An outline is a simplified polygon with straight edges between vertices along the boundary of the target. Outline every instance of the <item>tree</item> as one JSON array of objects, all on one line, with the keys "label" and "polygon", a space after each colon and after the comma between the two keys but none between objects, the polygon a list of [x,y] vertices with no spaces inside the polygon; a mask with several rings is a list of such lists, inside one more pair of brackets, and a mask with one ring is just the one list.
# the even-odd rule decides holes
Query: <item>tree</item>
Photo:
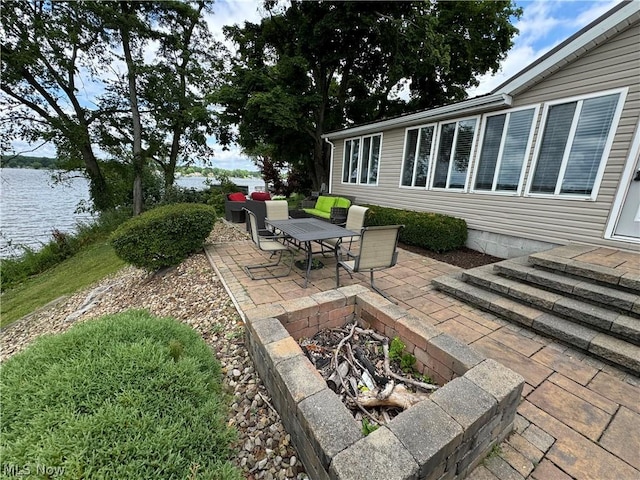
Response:
[{"label": "tree", "polygon": [[[91,105],[82,97],[84,88],[89,87],[99,74],[96,65],[110,63],[111,58],[104,46],[104,35],[98,26],[100,21],[93,13],[82,8],[80,3],[54,3],[43,1],[4,1],[1,17],[4,34],[1,45],[2,107],[4,113],[0,122],[2,133],[2,150],[9,151],[9,140],[20,138],[30,142],[41,140],[54,142],[61,158],[82,163],[89,177],[91,195],[96,208],[101,211],[112,206],[109,189],[94,151],[95,126],[106,112]],[[85,76],[85,82],[78,76],[81,70]]]},{"label": "tree", "polygon": [[[110,187],[95,152],[99,149],[131,167],[134,212],[142,211],[142,177],[151,158],[164,168],[166,186],[173,183],[175,167],[179,159],[188,160],[190,154],[211,155],[205,140],[213,112],[205,100],[206,89],[216,70],[207,46],[208,32],[202,14],[210,2],[203,0],[196,2],[54,2],[46,0],[4,2],[1,15],[4,34],[2,42],[2,95],[3,116],[0,120],[0,137],[3,149],[8,151],[11,140],[19,138],[29,142],[52,141],[68,169],[83,167],[90,180],[92,198],[95,208],[102,211],[114,205]],[[152,45],[158,44],[155,60],[147,60]],[[118,72],[118,60],[124,64],[124,75]]]},{"label": "tree", "polygon": [[[237,141],[247,152],[259,145],[269,145],[276,158],[307,168],[316,189],[328,179],[328,149],[321,137],[325,132],[419,108],[427,108],[463,99],[467,88],[477,83],[477,76],[496,69],[512,44],[511,40],[517,31],[508,20],[522,13],[508,1],[483,2],[307,2],[294,0],[286,9],[279,7],[277,1],[266,1],[265,6],[269,14],[258,24],[247,23],[227,28],[225,33],[239,48],[225,77],[225,84],[217,91],[215,99],[223,107],[219,117],[221,142]],[[403,87],[409,90],[409,100],[403,100],[399,94]]]}]

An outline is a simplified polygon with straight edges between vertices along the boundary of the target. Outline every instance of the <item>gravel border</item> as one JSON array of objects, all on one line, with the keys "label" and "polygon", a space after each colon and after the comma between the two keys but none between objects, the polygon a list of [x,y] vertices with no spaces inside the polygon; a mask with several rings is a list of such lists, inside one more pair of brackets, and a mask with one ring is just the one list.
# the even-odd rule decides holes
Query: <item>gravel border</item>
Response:
[{"label": "gravel border", "polygon": [[[271,400],[255,369],[244,344],[244,326],[229,296],[202,252],[191,256],[175,268],[153,275],[132,267],[126,267],[89,288],[66,298],[59,299],[10,325],[0,332],[0,362],[21,351],[41,335],[62,333],[78,322],[131,309],[144,309],[157,316],[175,318],[195,328],[211,348],[223,367],[225,388],[233,398],[227,423],[238,430],[237,456],[233,461],[248,479],[282,480],[291,478],[308,479],[277,413],[270,404]],[[217,221],[207,242],[227,242],[249,238],[246,233],[223,221]]]}]

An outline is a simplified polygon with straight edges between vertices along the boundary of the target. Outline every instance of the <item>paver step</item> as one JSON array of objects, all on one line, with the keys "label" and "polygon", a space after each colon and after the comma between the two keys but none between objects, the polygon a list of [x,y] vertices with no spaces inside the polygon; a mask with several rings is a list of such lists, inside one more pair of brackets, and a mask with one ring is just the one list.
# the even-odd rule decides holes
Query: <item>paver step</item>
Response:
[{"label": "paver step", "polygon": [[623,313],[633,316],[640,316],[640,295],[616,288],[607,286],[533,267],[526,260],[526,256],[519,259],[507,260],[493,264],[493,271],[501,275],[539,286],[545,289],[563,294],[567,294],[604,307],[613,308]]},{"label": "paver step", "polygon": [[640,345],[640,319],[600,306],[595,305],[579,299],[568,297],[562,294],[540,288],[520,281],[521,280],[504,277],[494,272],[492,264],[472,269],[462,272],[461,279],[472,284],[514,299],[553,314],[588,326],[636,345]]},{"label": "paver step", "polygon": [[545,252],[537,253],[529,255],[528,260],[531,265],[568,274],[577,277],[592,280],[604,284],[617,287],[636,294],[640,294],[640,269],[636,272],[624,272],[608,267],[584,262],[562,257],[557,255],[553,255],[553,249],[549,253]]},{"label": "paver step", "polygon": [[462,278],[462,273],[438,277],[432,280],[432,284],[438,289],[475,306],[491,312],[503,318],[525,326],[539,333],[553,338],[599,357],[630,371],[636,375],[640,375],[640,346],[631,343],[599,331],[588,326],[576,323],[549,312],[522,303],[514,299],[503,296],[496,291],[487,290],[479,286],[467,283]]}]

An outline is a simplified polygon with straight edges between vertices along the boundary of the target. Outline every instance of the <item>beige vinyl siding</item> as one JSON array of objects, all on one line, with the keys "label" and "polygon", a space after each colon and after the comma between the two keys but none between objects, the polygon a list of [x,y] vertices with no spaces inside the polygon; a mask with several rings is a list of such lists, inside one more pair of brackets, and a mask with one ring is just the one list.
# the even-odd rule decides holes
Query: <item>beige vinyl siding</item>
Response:
[{"label": "beige vinyl siding", "polygon": [[[372,204],[412,210],[437,212],[465,219],[470,229],[478,230],[560,244],[577,242],[630,248],[628,244],[603,239],[612,204],[614,200],[640,113],[640,25],[636,24],[514,98],[513,107],[541,104],[543,108],[545,102],[625,87],[629,89],[597,197],[596,201],[551,197],[529,197],[504,194],[437,191],[399,186],[405,137],[405,127],[384,131],[378,186],[341,184],[342,160],[344,141],[338,139],[335,143],[332,189],[333,193],[355,195],[358,204]],[[476,166],[478,141],[475,142],[469,176],[473,179],[473,170]],[[531,171],[533,148],[526,163],[525,188]],[[543,109],[540,109],[534,134],[534,146],[537,141]]]}]

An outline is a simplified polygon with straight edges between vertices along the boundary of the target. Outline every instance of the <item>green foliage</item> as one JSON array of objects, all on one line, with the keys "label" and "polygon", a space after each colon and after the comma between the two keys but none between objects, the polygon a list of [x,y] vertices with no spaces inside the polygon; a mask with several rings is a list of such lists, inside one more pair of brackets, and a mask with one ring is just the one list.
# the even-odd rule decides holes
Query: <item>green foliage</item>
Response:
[{"label": "green foliage", "polygon": [[[58,467],[65,478],[188,478],[190,471],[197,469],[198,477],[225,480],[240,480],[240,473],[230,464],[235,433],[226,426],[227,400],[222,388],[221,367],[197,332],[191,328],[172,319],[154,317],[145,312],[130,311],[77,325],[64,334],[40,338],[26,350],[6,361],[0,368],[0,395],[4,420],[0,423],[2,460],[5,464]],[[183,346],[180,356],[172,355],[171,345],[177,342]]]},{"label": "green foliage", "polygon": [[371,433],[379,428],[379,425],[372,423],[370,423],[367,417],[363,417],[362,422],[362,431],[363,435],[367,436]]},{"label": "green foliage", "polygon": [[94,222],[78,224],[76,235],[61,232],[57,230],[52,230],[52,240],[37,251],[27,247],[23,247],[23,252],[19,257],[3,259],[2,264],[2,271],[0,277],[0,290],[4,291],[17,285],[32,276],[43,272],[57,265],[81,251],[87,246],[105,238],[131,215],[125,210],[103,211]]},{"label": "green foliage", "polygon": [[401,370],[405,372],[412,372],[414,368],[416,362],[416,358],[412,354],[405,352],[406,345],[401,341],[399,337],[394,337],[391,342],[389,349],[389,356],[390,360],[399,362]]},{"label": "green foliage", "polygon": [[[304,168],[316,190],[327,180],[329,155],[320,136],[325,132],[410,111],[442,105],[465,98],[467,88],[478,83],[477,77],[489,71],[496,71],[510,47],[517,30],[510,22],[520,17],[521,11],[509,0],[486,2],[377,2],[373,7],[371,2],[280,2],[276,1],[264,2],[268,14],[259,22],[225,28],[226,37],[237,45],[238,55],[233,57],[223,85],[215,92],[215,102],[221,105],[219,139],[224,145],[236,141],[251,155],[267,147],[273,159]],[[411,90],[409,102],[390,94],[400,84]]]},{"label": "green foliage", "polygon": [[400,360],[403,352],[406,346],[399,337],[394,337],[391,342],[389,348],[389,356],[390,360]]},{"label": "green foliage", "polygon": [[118,256],[132,265],[152,271],[162,268],[177,265],[189,255],[202,248],[204,241],[211,232],[216,216],[216,211],[209,206],[198,204],[175,204],[158,207],[131,219],[119,227],[112,235],[111,242]]},{"label": "green foliage", "polygon": [[404,244],[422,247],[435,252],[445,252],[463,247],[467,239],[467,226],[464,220],[437,213],[402,210],[372,205],[365,205],[369,207],[367,214],[367,225],[382,225],[401,224],[405,226],[400,232],[399,240]]},{"label": "green foliage", "polygon": [[[117,257],[112,247],[103,241],[98,241],[83,248],[71,257],[39,274],[28,278],[2,292],[0,304],[0,325],[3,327],[49,303],[62,297],[73,294],[92,285],[106,276],[114,273],[126,265]],[[3,270],[5,262],[3,259]]]},{"label": "green foliage", "polygon": [[0,158],[0,168],[25,168],[40,169],[44,168],[49,169],[53,169],[58,167],[57,160],[56,158],[42,157],[37,157],[18,155],[13,156],[7,155],[2,155]]}]

